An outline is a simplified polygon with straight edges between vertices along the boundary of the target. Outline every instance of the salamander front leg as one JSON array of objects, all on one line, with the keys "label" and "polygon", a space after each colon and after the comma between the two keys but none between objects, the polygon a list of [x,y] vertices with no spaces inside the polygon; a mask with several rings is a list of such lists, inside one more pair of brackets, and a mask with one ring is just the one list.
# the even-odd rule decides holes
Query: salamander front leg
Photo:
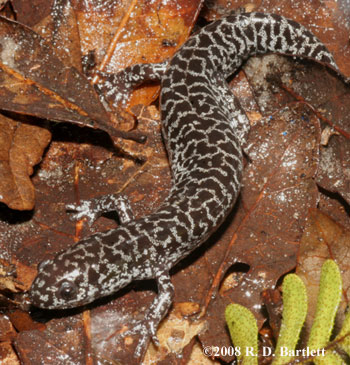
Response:
[{"label": "salamander front leg", "polygon": [[140,357],[142,353],[146,350],[150,337],[157,346],[159,346],[159,342],[157,336],[157,329],[161,321],[170,309],[174,295],[174,289],[168,272],[160,272],[156,279],[158,288],[158,294],[147,311],[143,320],[139,322],[130,330],[125,332],[123,335],[141,335],[135,351],[135,357]]},{"label": "salamander front leg", "polygon": [[128,100],[130,92],[136,87],[146,81],[160,81],[162,78],[168,66],[168,61],[163,61],[165,62],[150,64],[137,64],[126,68],[117,73],[98,72],[100,79],[96,87],[102,95],[116,107],[119,103],[124,104]]},{"label": "salamander front leg", "polygon": [[78,220],[86,218],[89,225],[92,225],[94,221],[104,213],[114,211],[116,211],[120,220],[122,224],[132,220],[134,217],[128,199],[125,195],[121,194],[111,194],[89,200],[83,200],[78,204],[66,204],[67,211],[72,211],[77,212],[71,215],[71,220]]},{"label": "salamander front leg", "polygon": [[167,313],[172,303],[174,295],[174,288],[169,275],[167,272],[161,272],[157,277],[158,294],[155,298],[147,312],[145,317],[145,321],[149,324],[149,331],[155,344],[159,347],[159,342],[156,334],[158,326],[161,321]]}]

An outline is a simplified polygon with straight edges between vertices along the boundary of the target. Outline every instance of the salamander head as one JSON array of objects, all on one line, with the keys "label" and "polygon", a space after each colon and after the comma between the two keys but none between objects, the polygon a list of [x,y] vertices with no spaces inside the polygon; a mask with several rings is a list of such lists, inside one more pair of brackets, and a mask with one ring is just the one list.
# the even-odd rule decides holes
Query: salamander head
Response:
[{"label": "salamander head", "polygon": [[[63,309],[81,306],[90,303],[96,299],[110,294],[117,291],[128,284],[132,279],[130,268],[132,261],[131,256],[125,250],[125,245],[101,245],[101,241],[98,234],[79,242],[68,250],[59,254],[52,260],[47,260],[41,263],[38,267],[38,274],[31,287],[29,294],[32,304],[38,307],[49,309]],[[123,246],[123,250],[117,248]]]}]

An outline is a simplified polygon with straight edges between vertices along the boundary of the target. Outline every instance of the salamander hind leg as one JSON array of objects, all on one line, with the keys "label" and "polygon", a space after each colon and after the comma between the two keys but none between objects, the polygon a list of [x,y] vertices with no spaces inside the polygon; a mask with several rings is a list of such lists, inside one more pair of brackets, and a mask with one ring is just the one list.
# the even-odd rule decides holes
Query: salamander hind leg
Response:
[{"label": "salamander hind leg", "polygon": [[104,213],[116,211],[121,224],[123,224],[134,219],[131,207],[128,199],[125,195],[121,194],[111,194],[89,200],[83,200],[78,204],[70,204],[66,205],[67,211],[72,211],[76,212],[71,215],[71,220],[78,220],[86,218],[89,225],[92,225],[97,218],[98,218]]}]

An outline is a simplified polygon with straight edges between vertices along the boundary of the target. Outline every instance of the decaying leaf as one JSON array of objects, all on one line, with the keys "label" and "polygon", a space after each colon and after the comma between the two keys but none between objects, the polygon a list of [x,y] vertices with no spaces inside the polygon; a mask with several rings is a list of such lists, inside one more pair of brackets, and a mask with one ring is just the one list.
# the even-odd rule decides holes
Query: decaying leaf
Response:
[{"label": "decaying leaf", "polygon": [[335,260],[342,272],[343,288],[343,292],[345,296],[342,300],[336,322],[336,327],[339,329],[344,319],[344,312],[350,297],[350,282],[348,273],[350,269],[350,232],[342,226],[338,224],[325,214],[318,210],[314,209],[309,211],[307,228],[305,230],[301,241],[297,268],[296,272],[304,281],[307,288],[308,298],[308,313],[305,324],[305,330],[303,338],[307,338],[315,315],[318,287],[322,263],[329,258]]},{"label": "decaying leaf", "polygon": [[0,315],[0,343],[3,342],[7,341],[16,337],[16,332],[10,322],[8,318],[9,317],[3,316],[5,315]]},{"label": "decaying leaf", "polygon": [[0,114],[0,200],[11,208],[19,210],[28,210],[33,209],[35,202],[35,190],[30,178],[33,172],[33,167],[40,161],[44,150],[50,141],[51,137],[51,133],[47,130],[34,125],[25,124],[5,117]]},{"label": "decaying leaf", "polygon": [[[81,344],[84,344],[86,340],[83,320],[78,317],[74,317],[69,319],[65,318],[55,319],[48,324],[46,333],[41,329],[33,329],[29,331],[21,331],[14,342],[16,348],[19,353],[22,363],[30,364],[41,363],[44,358],[47,364],[61,363],[72,364],[85,364],[87,359],[90,355],[82,348]],[[69,329],[67,332],[67,325]]]},{"label": "decaying leaf", "polygon": [[[89,82],[77,69],[81,69],[80,45],[84,52],[96,52],[96,62],[102,62],[100,55],[105,51],[116,28],[113,43],[120,37],[119,45],[128,45],[129,49],[135,49],[137,38],[129,42],[123,35],[141,33],[149,50],[148,60],[152,62],[156,53],[158,59],[172,53],[187,37],[191,24],[186,24],[181,17],[173,18],[182,25],[181,31],[172,23],[167,24],[173,31],[173,36],[161,25],[155,26],[153,22],[149,23],[149,34],[145,38],[144,27],[139,20],[149,22],[149,17],[145,15],[141,3],[136,7],[127,22],[118,29],[118,24],[125,11],[122,7],[118,7],[112,2],[107,5],[94,7],[90,4],[87,8],[69,1],[53,1],[50,14],[38,16],[39,21],[28,18],[27,23],[33,25],[35,30],[42,34],[45,40],[27,27],[4,18],[0,18],[0,109],[31,115],[51,120],[66,121],[82,125],[93,126],[106,131],[112,136],[125,136],[124,132],[119,132],[111,121],[117,118],[108,113]],[[125,149],[127,155],[134,156],[132,149],[128,151],[128,143],[121,138],[114,140],[120,149]],[[130,123],[123,128],[132,128],[130,116],[120,116],[120,124]],[[28,205],[17,205],[19,209],[32,209],[34,204],[33,192]],[[178,38],[171,40],[173,47],[164,46],[165,35]],[[128,62],[144,61],[145,52],[136,57],[130,58]],[[116,45],[109,50],[113,57],[121,57]],[[6,195],[17,191],[15,187],[7,185],[8,191]],[[187,9],[188,14],[194,14],[195,4]],[[14,198],[5,196],[3,200],[5,203]],[[112,71],[114,62],[110,60],[108,67]],[[154,99],[156,90],[146,95],[153,95],[149,101]],[[150,49],[149,40],[156,41]],[[158,11],[156,20],[163,18]],[[155,16],[154,11],[149,7],[149,12]],[[164,18],[168,14],[164,7]],[[154,32],[161,33],[154,37]],[[11,203],[10,208],[17,207]],[[135,31],[130,33],[130,27]],[[82,45],[79,36],[83,39]],[[100,26],[103,31],[99,32]]]},{"label": "decaying leaf", "polygon": [[7,342],[0,342],[0,358],[3,363],[3,364],[20,365],[20,362],[16,353],[10,341],[5,341]]},{"label": "decaying leaf", "polygon": [[66,66],[73,66],[82,73],[82,56],[81,52],[79,31],[77,21],[74,10],[71,4],[70,0],[55,0],[52,6],[50,14],[48,15],[33,27],[34,31],[42,36],[49,43],[56,54]]},{"label": "decaying leaf", "polygon": [[[101,2],[98,6],[94,6],[88,2],[75,1],[76,14],[79,24],[82,51],[83,55],[93,54],[97,70],[114,73],[131,65],[141,63],[154,63],[163,61],[171,57],[174,53],[184,42],[188,37],[192,29],[194,20],[198,13],[201,1],[173,0],[158,4],[145,1],[121,1],[119,7],[112,1]],[[157,98],[159,91],[159,84],[153,85],[147,84],[133,91],[130,103],[131,107],[139,104],[148,105]],[[96,75],[92,82],[97,83]]]},{"label": "decaying leaf", "polygon": [[[339,193],[349,204],[350,200],[350,113],[348,100],[350,93],[349,89],[342,80],[315,63],[310,63],[297,67],[291,59],[273,55],[269,55],[263,58],[255,58],[248,61],[245,70],[248,76],[250,84],[254,87],[254,92],[260,107],[267,113],[272,113],[275,108],[297,100],[307,103],[325,127],[331,127],[337,133],[331,136],[327,145],[320,147],[320,157],[319,166],[316,177],[316,181],[320,186],[328,191]],[[270,79],[271,83],[266,83],[266,79]],[[260,72],[261,69],[270,71]]]},{"label": "decaying leaf", "polygon": [[26,0],[11,0],[11,4],[16,15],[16,19],[21,23],[26,25],[30,27],[34,26],[47,16],[50,12],[53,4],[55,0],[33,0],[29,2]]},{"label": "decaying leaf", "polygon": [[[350,144],[349,139],[338,134],[331,137],[328,145],[321,148],[321,161],[317,180],[318,184],[328,191],[337,192],[345,199],[348,204],[350,204]],[[344,118],[343,121],[348,124],[349,120]],[[348,125],[346,128],[350,130]]]},{"label": "decaying leaf", "polygon": [[32,281],[36,275],[36,270],[25,265],[19,262],[12,262],[11,264],[4,260],[0,259],[0,290],[7,290],[13,293],[28,290],[30,286]]},{"label": "decaying leaf", "polygon": [[[269,58],[261,58],[262,64],[246,64],[247,84],[253,91],[256,100],[246,102],[249,115],[256,123],[249,140],[243,190],[234,210],[225,223],[208,242],[172,270],[172,279],[175,286],[175,309],[182,303],[192,303],[176,317],[202,314],[204,326],[189,325],[185,319],[165,321],[161,347],[158,352],[151,346],[150,361],[160,360],[168,364],[177,363],[180,355],[184,363],[193,359],[192,349],[200,353],[200,363],[212,363],[198,348],[197,337],[205,346],[230,346],[223,317],[224,309],[229,302],[238,301],[253,310],[261,324],[266,318],[262,316],[260,292],[266,287],[273,288],[284,273],[294,268],[308,210],[317,206],[320,194],[314,180],[320,170],[319,144],[320,134],[318,117],[321,109],[338,86],[325,80],[323,67],[293,62],[274,62]],[[134,1],[73,1],[12,0],[14,8],[22,7],[17,19],[38,30],[46,38],[46,42],[28,28],[16,23],[0,19],[0,108],[50,119],[90,125],[93,119],[98,127],[110,133],[110,119],[117,120],[106,109],[85,77],[72,68],[72,64],[79,68],[79,52],[68,58],[80,46],[86,62],[85,71],[91,79],[97,69],[114,72],[131,64],[142,62],[157,62],[171,56],[190,32],[200,7],[200,1],[193,2],[172,0],[166,2]],[[55,254],[81,238],[98,231],[114,228],[117,223],[107,217],[101,217],[93,226],[75,230],[65,211],[65,204],[110,193],[122,192],[129,196],[136,218],[152,212],[162,203],[170,188],[170,172],[160,133],[159,114],[155,107],[140,107],[131,109],[138,121],[137,128],[148,137],[145,145],[123,140],[121,146],[132,155],[143,156],[143,164],[123,157],[97,132],[81,133],[73,127],[53,125],[54,139],[33,179],[37,190],[37,200],[33,220],[22,221],[7,218],[8,210],[2,216],[0,245],[11,256],[18,257],[29,266]],[[133,363],[137,336],[119,340],[118,334],[131,326],[134,319],[141,318],[153,299],[155,286],[147,283],[137,283],[121,292],[105,305],[103,301],[91,311],[91,321],[74,310],[68,317],[47,322],[44,330],[21,331],[14,345],[23,363],[33,363],[58,359],[77,364],[91,361],[91,352],[99,362]],[[147,85],[133,94],[132,104],[147,104],[157,98],[158,86]],[[46,43],[65,44],[70,50],[67,56]],[[299,93],[302,88],[311,99],[300,103]],[[51,4],[62,4],[61,12],[55,14],[50,10]],[[346,157],[339,168],[339,178],[345,177]],[[334,93],[334,98],[346,105],[347,97]],[[331,115],[345,115],[337,103]],[[344,150],[335,148],[331,160],[337,159]],[[342,140],[345,145],[349,141],[343,133]],[[310,75],[308,80],[300,78],[302,74]],[[346,131],[346,116],[341,127]],[[135,125],[123,125],[126,131]],[[257,6],[253,10],[269,10]],[[337,137],[331,136],[330,146]],[[328,112],[321,114],[329,119]],[[260,84],[260,74],[265,79]],[[57,19],[65,20],[58,25]]]},{"label": "decaying leaf", "polygon": [[43,38],[29,28],[0,16],[0,109],[36,116],[52,120],[67,121],[85,126],[97,127],[108,132],[113,130],[109,117],[93,88],[85,77],[72,67],[67,67],[55,54]]}]

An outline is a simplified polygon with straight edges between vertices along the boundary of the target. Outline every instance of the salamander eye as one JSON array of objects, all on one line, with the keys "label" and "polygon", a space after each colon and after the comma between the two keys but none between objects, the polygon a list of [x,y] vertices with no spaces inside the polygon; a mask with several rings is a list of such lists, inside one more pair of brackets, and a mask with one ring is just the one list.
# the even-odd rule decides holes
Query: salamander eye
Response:
[{"label": "salamander eye", "polygon": [[66,281],[61,284],[61,285],[58,292],[61,297],[65,300],[70,300],[74,298],[76,296],[77,292],[77,288],[75,284],[71,282],[67,281]]}]

